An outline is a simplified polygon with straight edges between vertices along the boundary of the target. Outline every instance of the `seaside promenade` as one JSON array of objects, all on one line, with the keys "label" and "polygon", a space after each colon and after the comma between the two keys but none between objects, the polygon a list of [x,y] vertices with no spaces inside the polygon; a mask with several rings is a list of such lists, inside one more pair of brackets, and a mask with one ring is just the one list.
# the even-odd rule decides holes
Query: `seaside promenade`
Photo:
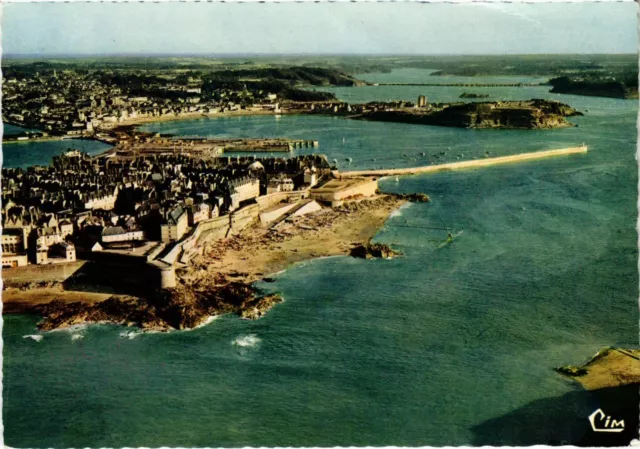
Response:
[{"label": "seaside promenade", "polygon": [[390,169],[377,169],[354,171],[346,171],[344,172],[334,171],[333,175],[339,178],[369,176],[374,176],[378,177],[387,176],[409,175],[438,172],[442,171],[481,167],[534,160],[558,156],[587,153],[588,149],[587,145],[582,146],[524,153],[513,155],[463,161],[434,165],[404,168]]}]

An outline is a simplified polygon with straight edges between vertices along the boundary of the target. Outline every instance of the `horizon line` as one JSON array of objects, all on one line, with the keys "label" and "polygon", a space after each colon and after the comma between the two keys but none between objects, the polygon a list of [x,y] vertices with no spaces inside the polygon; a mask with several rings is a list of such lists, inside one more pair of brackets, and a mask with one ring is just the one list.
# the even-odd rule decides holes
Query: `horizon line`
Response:
[{"label": "horizon line", "polygon": [[637,54],[633,52],[607,53],[559,53],[545,52],[523,53],[252,53],[248,52],[230,53],[207,53],[203,52],[193,53],[146,53],[142,52],[138,53],[54,53],[50,54],[26,53],[3,53],[2,59],[22,59],[73,58],[79,58],[90,57],[94,58],[135,57],[173,58],[182,57],[236,58],[251,57],[307,57],[311,56],[328,57],[426,57],[450,57],[497,56],[509,57],[524,56],[631,56]]}]

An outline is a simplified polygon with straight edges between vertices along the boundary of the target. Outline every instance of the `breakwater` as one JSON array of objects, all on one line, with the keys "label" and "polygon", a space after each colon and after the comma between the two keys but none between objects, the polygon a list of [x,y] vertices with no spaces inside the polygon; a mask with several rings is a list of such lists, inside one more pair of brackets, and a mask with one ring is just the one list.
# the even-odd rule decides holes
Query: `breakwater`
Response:
[{"label": "breakwater", "polygon": [[527,161],[559,156],[577,154],[582,154],[588,152],[588,147],[584,144],[583,146],[524,153],[513,155],[457,162],[426,166],[392,169],[386,169],[339,172],[333,172],[338,177],[379,176],[407,175],[438,172],[441,171],[490,166],[494,165]]}]

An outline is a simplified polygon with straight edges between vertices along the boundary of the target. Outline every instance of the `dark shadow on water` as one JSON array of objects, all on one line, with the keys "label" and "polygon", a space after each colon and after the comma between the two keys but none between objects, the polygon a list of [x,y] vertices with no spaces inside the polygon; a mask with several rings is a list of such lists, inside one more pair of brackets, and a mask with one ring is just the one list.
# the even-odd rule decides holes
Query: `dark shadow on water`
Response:
[{"label": "dark shadow on water", "polygon": [[[538,400],[528,404],[503,416],[485,421],[472,429],[474,436],[473,445],[527,446],[540,444],[553,445],[597,446],[628,446],[631,440],[638,438],[639,395],[639,384],[591,391],[582,390],[568,393],[563,396]],[[599,408],[607,415],[616,420],[624,419],[625,427],[622,432],[593,432],[588,417]]]}]

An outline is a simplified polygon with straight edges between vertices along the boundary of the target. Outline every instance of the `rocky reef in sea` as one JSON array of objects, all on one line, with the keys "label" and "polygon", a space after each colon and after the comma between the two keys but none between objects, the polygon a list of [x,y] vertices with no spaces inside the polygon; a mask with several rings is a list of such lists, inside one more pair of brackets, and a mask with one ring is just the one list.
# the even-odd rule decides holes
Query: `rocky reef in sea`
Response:
[{"label": "rocky reef in sea", "polygon": [[389,245],[377,243],[368,243],[366,244],[359,244],[355,246],[351,249],[350,254],[352,257],[368,259],[373,258],[384,258],[386,259],[396,257],[402,254],[389,246]]}]

